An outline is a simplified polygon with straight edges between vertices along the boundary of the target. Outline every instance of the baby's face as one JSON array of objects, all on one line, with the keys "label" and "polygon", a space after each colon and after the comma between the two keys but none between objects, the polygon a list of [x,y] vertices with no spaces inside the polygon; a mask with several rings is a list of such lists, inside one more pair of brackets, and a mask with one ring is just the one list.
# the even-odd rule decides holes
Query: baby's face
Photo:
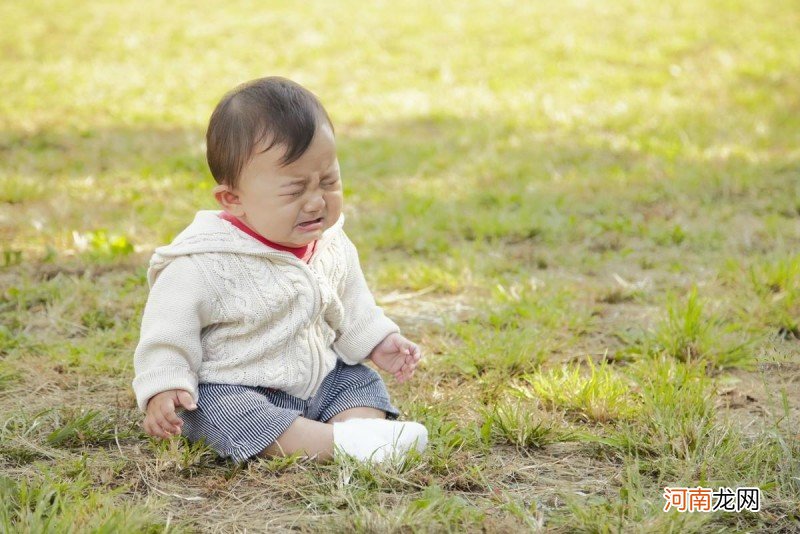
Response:
[{"label": "baby's face", "polygon": [[254,230],[271,241],[282,245],[296,247],[308,244],[319,237],[339,219],[342,207],[342,188],[334,136],[328,124],[322,124],[318,128],[310,145],[304,154],[291,164],[281,168],[279,162],[286,148],[282,146],[275,146],[265,152],[257,153],[247,164],[241,173],[238,187],[234,190],[240,201],[239,213],[233,213]]}]

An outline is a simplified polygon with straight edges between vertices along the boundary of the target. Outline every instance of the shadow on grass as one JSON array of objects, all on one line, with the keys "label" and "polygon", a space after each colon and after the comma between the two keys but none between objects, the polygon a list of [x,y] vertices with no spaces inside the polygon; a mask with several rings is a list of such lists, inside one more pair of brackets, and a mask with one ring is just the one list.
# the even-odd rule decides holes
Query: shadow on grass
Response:
[{"label": "shadow on grass", "polygon": [[[461,118],[445,114],[372,125],[339,125],[338,142],[348,210],[361,232],[380,250],[397,250],[423,255],[447,252],[453,240],[515,243],[601,240],[600,250],[621,248],[614,236],[655,239],[657,245],[678,244],[686,238],[686,220],[715,221],[714,231],[724,232],[723,212],[751,212],[755,216],[773,212],[790,219],[800,215],[800,187],[794,178],[800,163],[790,151],[752,162],[742,153],[708,158],[699,143],[687,145],[682,128],[697,130],[706,121],[712,124],[716,117],[686,112],[673,116],[663,130],[636,134],[631,123],[614,132],[601,127],[576,129],[548,125],[526,126],[527,118],[491,117]],[[0,151],[6,162],[6,190],[18,189],[0,200],[15,207],[15,219],[30,216],[25,206],[36,203],[57,204],[49,215],[51,227],[90,230],[84,226],[143,226],[142,235],[160,215],[166,214],[158,240],[180,231],[195,210],[216,207],[209,190],[213,184],[205,159],[202,128],[140,128],[110,127],[78,131],[0,132]],[[722,141],[711,131],[702,131],[706,147]],[[101,202],[92,219],[84,213],[88,202]],[[12,234],[20,229],[13,220],[0,230]],[[620,136],[632,142],[621,146]]]}]

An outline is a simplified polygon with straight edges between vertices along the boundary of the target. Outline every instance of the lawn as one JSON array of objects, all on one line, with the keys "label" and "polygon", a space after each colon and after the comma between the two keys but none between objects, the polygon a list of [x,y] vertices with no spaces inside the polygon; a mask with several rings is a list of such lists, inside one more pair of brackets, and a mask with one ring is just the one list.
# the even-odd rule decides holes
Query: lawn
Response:
[{"label": "lawn", "polygon": [[[800,530],[800,45],[800,9],[795,1],[395,2],[93,2],[35,1],[0,4],[0,443],[0,530],[28,532],[209,532],[294,530],[304,532],[795,532]],[[348,234],[357,246],[370,287],[384,309],[423,350],[424,360],[412,381],[400,384],[383,374],[401,418],[420,421],[430,429],[430,448],[400,465],[373,468],[343,460],[321,466],[297,457],[232,464],[201,443],[155,440],[144,433],[132,389],[132,358],[147,292],[146,265],[154,247],[167,243],[202,209],[215,209],[203,145],[208,116],[223,93],[244,80],[275,74],[293,78],[319,95],[335,124],[345,195]],[[665,512],[665,487],[760,488],[761,511]]]}]

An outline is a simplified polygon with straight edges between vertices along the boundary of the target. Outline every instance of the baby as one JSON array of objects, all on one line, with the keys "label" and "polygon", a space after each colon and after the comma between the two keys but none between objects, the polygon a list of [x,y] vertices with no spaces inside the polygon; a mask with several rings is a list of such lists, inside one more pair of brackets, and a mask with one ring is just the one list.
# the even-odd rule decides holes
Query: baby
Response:
[{"label": "baby", "polygon": [[378,307],[366,284],[357,251],[343,229],[342,186],[332,123],[318,99],[304,87],[282,77],[268,77],[243,84],[224,96],[212,114],[206,135],[208,165],[218,185],[212,191],[222,210],[204,210],[168,245],[156,249],[148,269],[149,295],[143,316],[140,339],[134,355],[135,378],[132,382],[139,408],[146,413],[143,428],[152,436],[166,438],[183,433],[191,442],[202,438],[222,456],[240,462],[258,456],[283,456],[297,452],[323,462],[344,455],[375,462],[402,456],[412,448],[423,452],[428,439],[426,427],[416,422],[401,422],[379,373],[364,364],[367,359],[402,383],[412,376],[422,355],[418,346],[401,335],[398,326]]}]

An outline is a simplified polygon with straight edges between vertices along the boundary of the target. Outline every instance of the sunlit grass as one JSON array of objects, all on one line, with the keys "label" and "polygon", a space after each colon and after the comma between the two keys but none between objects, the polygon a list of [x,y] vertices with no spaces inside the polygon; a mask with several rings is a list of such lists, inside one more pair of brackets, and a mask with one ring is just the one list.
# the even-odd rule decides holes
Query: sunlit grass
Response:
[{"label": "sunlit grass", "polygon": [[[301,531],[481,531],[749,531],[793,527],[798,497],[795,382],[800,294],[798,264],[800,85],[800,14],[791,0],[767,2],[488,2],[310,3],[110,3],[51,0],[0,4],[0,46],[3,62],[0,109],[0,452],[5,470],[0,530],[146,531],[250,528],[254,523]],[[207,444],[148,439],[130,389],[131,357],[147,292],[144,274],[150,251],[174,238],[198,209],[215,209],[203,147],[205,124],[220,95],[242,81],[270,74],[287,75],[318,94],[335,122],[349,235],[357,245],[365,274],[385,309],[426,354],[412,382],[386,384],[405,419],[421,421],[430,431],[429,449],[402,465],[374,470],[345,461],[321,468],[295,458],[260,460],[245,468],[220,460]],[[758,515],[674,515],[661,512],[664,484],[758,485],[766,491],[765,511]],[[717,387],[732,372],[743,407],[727,406]],[[515,385],[523,398],[506,398]]]},{"label": "sunlit grass", "polygon": [[502,441],[523,449],[533,449],[542,448],[553,443],[564,441],[570,441],[576,439],[576,434],[565,425],[546,412],[538,408],[536,403],[506,399],[495,404],[490,410],[486,410],[484,414],[485,421],[482,430],[483,435],[488,439],[495,437]]},{"label": "sunlit grass", "polygon": [[638,383],[641,400],[637,420],[622,423],[607,443],[619,448],[629,453],[673,460],[677,463],[688,460],[705,441],[714,425],[715,411],[713,400],[713,384],[704,371],[704,367],[695,363],[681,363],[664,356],[654,359],[645,359],[638,363],[631,371]]},{"label": "sunlit grass", "polygon": [[795,256],[754,265],[750,271],[751,282],[756,292],[764,304],[763,308],[766,312],[766,322],[776,328],[779,335],[800,340],[800,256]]},{"label": "sunlit grass", "polygon": [[91,481],[84,470],[76,476],[60,480],[45,479],[15,480],[4,475],[0,479],[0,528],[5,532],[75,532],[82,531],[105,532],[125,531],[149,532],[158,527],[159,521],[143,506],[117,505],[120,490],[113,491],[92,489]]},{"label": "sunlit grass", "polygon": [[651,350],[657,352],[662,351],[668,355],[684,362],[703,361],[716,368],[738,367],[748,367],[753,365],[754,361],[753,349],[754,343],[738,334],[735,330],[737,325],[733,324],[734,332],[727,332],[725,326],[718,317],[709,317],[704,311],[704,305],[698,294],[697,287],[692,289],[683,303],[672,295],[667,305],[667,316],[658,326],[653,335],[654,346]]},{"label": "sunlit grass", "polygon": [[515,388],[516,393],[524,398],[541,399],[546,405],[571,412],[584,420],[602,423],[617,420],[629,419],[640,413],[640,399],[624,376],[617,374],[605,361],[598,366],[588,359],[588,371],[578,364],[556,368],[523,377],[526,384]]}]

